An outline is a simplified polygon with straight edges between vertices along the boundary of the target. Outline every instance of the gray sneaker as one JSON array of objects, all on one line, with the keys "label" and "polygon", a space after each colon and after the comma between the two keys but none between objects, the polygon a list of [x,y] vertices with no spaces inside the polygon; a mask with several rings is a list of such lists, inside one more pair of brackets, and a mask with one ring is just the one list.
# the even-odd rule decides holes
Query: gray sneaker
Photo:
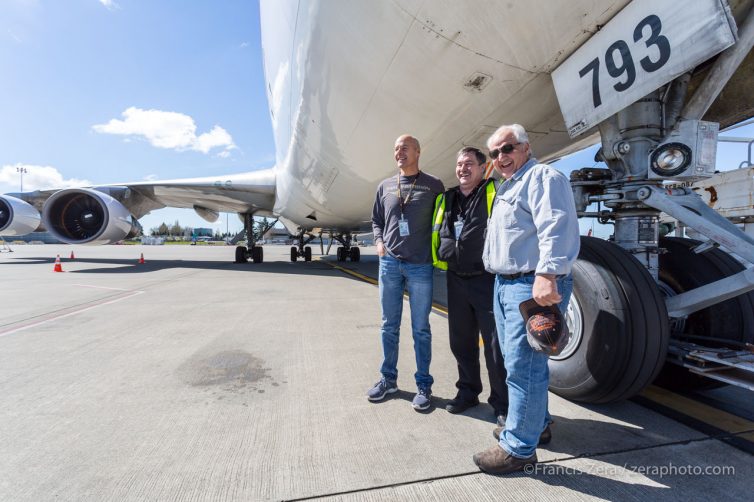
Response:
[{"label": "gray sneaker", "polygon": [[412,403],[413,408],[418,411],[422,411],[428,409],[431,404],[431,390],[426,388],[419,388],[418,391],[413,400]]},{"label": "gray sneaker", "polygon": [[391,394],[398,391],[397,384],[394,382],[388,381],[384,378],[383,378],[378,382],[368,391],[367,396],[369,401],[377,402],[383,400],[387,394]]}]

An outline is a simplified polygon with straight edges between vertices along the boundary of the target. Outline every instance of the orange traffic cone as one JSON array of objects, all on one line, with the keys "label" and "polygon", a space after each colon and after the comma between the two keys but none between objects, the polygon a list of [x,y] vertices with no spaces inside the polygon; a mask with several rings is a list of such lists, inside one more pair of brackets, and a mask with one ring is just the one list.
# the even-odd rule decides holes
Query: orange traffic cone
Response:
[{"label": "orange traffic cone", "polygon": [[60,257],[58,254],[56,257],[53,271],[56,272],[63,272],[61,262]]},{"label": "orange traffic cone", "polygon": [[71,251],[70,258],[71,260],[75,259],[74,253],[75,252]]},{"label": "orange traffic cone", "polygon": [[139,264],[144,264],[145,262],[144,257],[142,252],[140,258],[138,261]]}]

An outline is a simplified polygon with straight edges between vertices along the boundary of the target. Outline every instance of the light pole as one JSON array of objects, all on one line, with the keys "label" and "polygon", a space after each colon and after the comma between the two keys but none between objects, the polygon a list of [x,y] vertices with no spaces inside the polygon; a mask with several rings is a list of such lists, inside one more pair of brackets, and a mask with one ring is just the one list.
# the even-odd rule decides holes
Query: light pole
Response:
[{"label": "light pole", "polygon": [[20,175],[20,191],[23,192],[23,175],[28,172],[27,168],[23,167],[16,167],[16,171],[21,174]]}]

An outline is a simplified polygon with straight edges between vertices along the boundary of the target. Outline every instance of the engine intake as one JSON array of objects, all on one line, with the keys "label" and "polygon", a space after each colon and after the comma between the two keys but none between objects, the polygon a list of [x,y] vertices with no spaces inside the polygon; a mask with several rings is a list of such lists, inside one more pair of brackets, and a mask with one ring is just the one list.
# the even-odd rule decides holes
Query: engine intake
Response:
[{"label": "engine intake", "polygon": [[4,195],[0,197],[0,236],[20,236],[25,235],[34,231],[40,226],[41,218],[39,212],[33,206],[22,200],[8,195]]},{"label": "engine intake", "polygon": [[125,238],[139,235],[141,228],[125,206],[112,197],[96,190],[83,188],[61,190],[52,195],[46,202],[43,209],[42,219],[47,230],[61,241],[72,244],[110,244],[121,240]]}]

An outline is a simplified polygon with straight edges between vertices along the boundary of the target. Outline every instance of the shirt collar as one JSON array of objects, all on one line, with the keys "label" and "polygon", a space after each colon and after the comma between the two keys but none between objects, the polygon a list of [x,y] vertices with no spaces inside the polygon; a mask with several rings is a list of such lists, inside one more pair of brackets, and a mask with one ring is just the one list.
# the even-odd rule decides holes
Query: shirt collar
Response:
[{"label": "shirt collar", "polygon": [[537,163],[536,159],[532,157],[518,170],[511,176],[511,180],[519,180],[524,174],[527,170]]}]

